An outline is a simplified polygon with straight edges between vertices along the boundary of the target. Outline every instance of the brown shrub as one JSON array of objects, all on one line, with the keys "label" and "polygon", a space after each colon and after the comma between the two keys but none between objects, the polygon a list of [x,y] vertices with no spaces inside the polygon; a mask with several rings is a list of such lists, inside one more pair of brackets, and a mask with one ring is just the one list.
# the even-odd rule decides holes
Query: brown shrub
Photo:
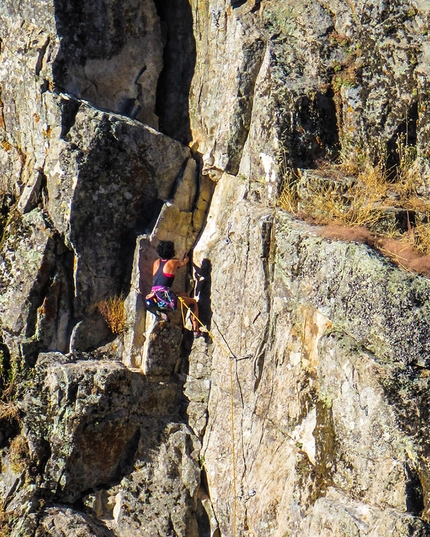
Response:
[{"label": "brown shrub", "polygon": [[97,308],[105,320],[108,326],[112,333],[117,334],[122,334],[125,330],[125,317],[124,298],[121,294],[120,296],[112,297],[97,304]]},{"label": "brown shrub", "polygon": [[391,258],[398,261],[400,264],[404,264],[406,269],[412,260],[416,258],[421,256],[415,247],[410,244],[395,239],[389,238],[379,237],[375,244],[378,249],[386,255]]},{"label": "brown shrub", "polygon": [[11,442],[9,448],[10,458],[13,470],[17,473],[22,472],[28,462],[29,454],[29,450],[27,441],[25,437],[21,435],[17,435]]},{"label": "brown shrub", "polygon": [[20,420],[19,419],[19,412],[17,406],[13,403],[0,401],[0,420],[5,420],[11,422]]},{"label": "brown shrub", "polygon": [[380,238],[377,241],[376,246],[379,251],[393,260],[397,264],[407,270],[416,272],[425,275],[430,275],[430,256],[422,254],[418,249],[410,244],[392,239]]},{"label": "brown shrub", "polygon": [[410,262],[410,270],[426,276],[430,276],[430,255],[425,255],[415,259]]}]

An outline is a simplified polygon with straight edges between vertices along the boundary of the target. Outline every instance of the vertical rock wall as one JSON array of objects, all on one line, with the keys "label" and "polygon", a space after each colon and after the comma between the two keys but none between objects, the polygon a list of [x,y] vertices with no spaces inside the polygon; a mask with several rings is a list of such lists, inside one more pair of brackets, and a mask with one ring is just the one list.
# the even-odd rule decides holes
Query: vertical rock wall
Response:
[{"label": "vertical rock wall", "polygon": [[424,175],[428,176],[427,162],[428,128],[427,113],[427,39],[429,10],[426,2],[325,2],[311,1],[302,3],[281,1],[236,3],[208,0],[192,2],[197,54],[196,68],[190,95],[191,122],[193,139],[207,166],[245,175],[266,185],[262,192],[270,199],[275,194],[281,164],[294,167],[313,168],[322,160],[332,161],[338,157],[357,159],[365,155],[376,158],[387,149],[395,162],[395,146],[399,134],[404,135],[406,145],[417,150]]},{"label": "vertical rock wall", "polygon": [[[43,3],[38,8],[27,1],[19,8],[7,1],[2,7],[1,27],[2,35],[2,133],[3,191],[17,207],[10,214],[5,236],[24,245],[4,243],[3,279],[7,287],[2,294],[2,316],[3,338],[13,354],[33,363],[38,350],[90,349],[107,338],[109,333],[97,310],[97,303],[114,296],[128,293],[136,233],[143,233],[153,225],[163,204],[174,192],[175,181],[181,176],[190,154],[187,148],[138,121],[112,113],[122,111],[120,101],[125,99],[123,90],[141,70],[139,84],[149,83],[143,94],[153,115],[155,108],[155,91],[162,60],[158,18],[152,1],[146,7],[132,3],[122,6],[122,16],[118,17],[118,5],[107,2],[92,9],[76,5]],[[31,214],[49,231],[30,240],[15,237],[17,229],[25,229],[21,214]],[[29,271],[27,289],[23,287],[10,250],[22,250],[25,257],[41,254],[30,264],[22,259]],[[19,326],[9,318],[13,309],[30,312]],[[97,93],[87,79],[92,77],[99,84]],[[58,254],[50,255],[48,240],[54,245]],[[30,307],[21,306],[29,299]],[[113,67],[121,65],[120,73]],[[159,68],[151,72],[151,65]]]},{"label": "vertical rock wall", "polygon": [[[199,440],[188,428],[181,414],[183,380],[173,374],[180,355],[181,328],[171,325],[175,339],[169,365],[163,359],[167,347],[163,332],[152,347],[153,367],[143,375],[142,361],[132,360],[128,334],[113,334],[99,310],[99,302],[128,295],[128,304],[140,299],[146,285],[134,282],[133,261],[137,237],[154,234],[147,244],[147,254],[154,257],[153,241],[167,235],[175,224],[178,250],[188,251],[201,228],[212,188],[200,186],[198,167],[186,146],[154,129],[159,124],[155,113],[158,78],[163,64],[163,45],[160,22],[154,2],[102,2],[88,6],[78,2],[42,2],[37,5],[28,1],[18,4],[5,1],[0,8],[1,56],[1,187],[2,205],[0,259],[0,443],[2,467],[0,485],[0,525],[2,534],[18,536],[77,535],[197,535],[208,522],[200,497]],[[131,334],[133,349],[140,353],[145,326],[136,328],[141,310],[134,304],[123,319]]]},{"label": "vertical rock wall", "polygon": [[[213,338],[210,353],[212,369],[202,452],[210,495],[222,535],[340,535],[427,535],[430,530],[428,523],[428,441],[424,432],[428,412],[429,304],[429,281],[403,272],[363,245],[323,241],[313,229],[294,221],[286,215],[248,202],[244,184],[230,176],[224,176],[217,185],[207,225],[198,246],[198,259],[211,265],[210,290],[210,315]],[[198,432],[198,411],[189,406],[190,425]],[[190,364],[202,362],[199,348],[190,355]]]},{"label": "vertical rock wall", "polygon": [[[359,159],[386,151],[396,165],[395,146],[399,136],[415,151],[424,182],[428,177],[427,71],[429,7],[426,2],[321,2],[193,0],[76,2],[57,0],[5,2],[0,6],[1,57],[0,146],[0,368],[1,530],[15,536],[223,536],[423,536],[429,534],[428,397],[429,280],[399,270],[363,245],[332,242],[319,238],[317,231],[273,209],[284,167],[314,168],[341,155]],[[141,297],[149,290],[155,242],[173,237],[180,256],[192,248],[200,317],[211,333],[194,343],[182,329],[180,312],[163,323],[145,313]],[[125,294],[125,333],[115,338],[99,312],[99,301]],[[188,288],[186,271],[177,277],[178,291]]]}]

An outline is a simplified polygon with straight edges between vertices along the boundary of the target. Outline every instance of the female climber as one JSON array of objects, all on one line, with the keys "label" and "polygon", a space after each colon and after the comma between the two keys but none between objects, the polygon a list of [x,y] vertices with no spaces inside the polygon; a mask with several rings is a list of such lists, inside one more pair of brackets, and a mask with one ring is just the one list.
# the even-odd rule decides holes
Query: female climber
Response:
[{"label": "female climber", "polygon": [[183,301],[191,310],[191,321],[193,329],[194,338],[203,337],[203,333],[199,330],[199,323],[197,320],[198,314],[198,305],[195,299],[189,297],[184,293],[172,293],[171,290],[177,269],[187,265],[189,259],[186,255],[182,261],[176,258],[174,244],[172,241],[160,241],[156,249],[159,259],[154,261],[152,270],[153,278],[151,293],[147,298],[153,293],[154,295],[159,291],[169,291],[174,300],[173,309],[176,309],[177,297],[179,296]]}]

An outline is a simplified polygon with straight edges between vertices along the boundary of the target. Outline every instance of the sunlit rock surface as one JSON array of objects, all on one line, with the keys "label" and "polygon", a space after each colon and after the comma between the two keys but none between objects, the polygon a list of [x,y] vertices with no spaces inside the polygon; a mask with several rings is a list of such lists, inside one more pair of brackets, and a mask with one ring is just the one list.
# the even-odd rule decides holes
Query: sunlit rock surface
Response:
[{"label": "sunlit rock surface", "polygon": [[[366,2],[177,0],[102,0],[91,4],[58,0],[3,1],[0,7],[0,457],[0,531],[13,537],[169,537],[412,537],[430,536],[428,443],[430,280],[399,268],[364,244],[339,242],[322,238],[319,229],[295,220],[275,206],[285,169],[300,169],[303,178],[340,157],[353,161],[388,154],[391,167],[400,163],[395,148],[399,142],[414,156],[422,197],[428,190],[428,33],[430,6],[427,1]],[[178,272],[174,290],[192,292],[199,302],[199,318],[208,330],[204,338],[193,340],[186,312],[177,311],[160,320],[145,310],[144,299],[151,286],[156,244],[164,239],[174,240],[178,258],[190,252],[192,262]],[[100,303],[116,297],[125,308],[118,334],[101,313]]]},{"label": "sunlit rock surface", "polygon": [[[245,187],[227,175],[218,184],[207,225],[198,246],[198,257],[211,263],[210,312],[214,338],[207,424],[203,438],[203,454],[210,493],[222,535],[233,535],[233,523],[239,535],[382,535],[396,528],[397,534],[427,535],[430,527],[416,515],[428,515],[428,441],[424,432],[428,403],[428,373],[429,281],[403,272],[365,245],[323,241],[310,227],[247,201]],[[196,350],[196,364],[201,361],[200,352]]]}]

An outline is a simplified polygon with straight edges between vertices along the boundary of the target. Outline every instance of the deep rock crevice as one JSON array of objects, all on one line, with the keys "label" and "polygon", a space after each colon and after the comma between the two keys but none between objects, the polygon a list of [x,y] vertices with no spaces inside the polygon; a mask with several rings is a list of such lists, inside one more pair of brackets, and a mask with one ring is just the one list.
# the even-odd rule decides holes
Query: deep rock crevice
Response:
[{"label": "deep rock crevice", "polygon": [[193,30],[193,24],[191,6],[186,0],[155,0],[156,9],[161,21],[164,41],[163,62],[163,69],[158,80],[157,87],[156,113],[159,117],[160,130],[164,133],[181,142],[187,144],[191,141],[189,101],[188,103],[191,82],[194,72],[196,57],[196,45]]}]

